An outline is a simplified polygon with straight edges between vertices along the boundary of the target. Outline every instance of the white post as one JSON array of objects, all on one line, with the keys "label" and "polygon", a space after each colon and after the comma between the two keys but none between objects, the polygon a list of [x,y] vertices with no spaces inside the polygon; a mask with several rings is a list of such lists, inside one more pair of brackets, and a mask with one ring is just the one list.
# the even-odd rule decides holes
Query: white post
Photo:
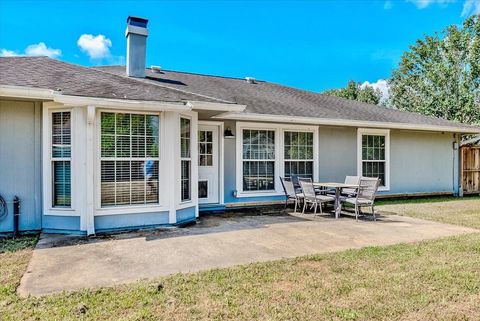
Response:
[{"label": "white post", "polygon": [[95,234],[94,217],[94,209],[95,177],[94,173],[95,155],[94,141],[95,121],[95,106],[88,106],[87,109],[86,152],[86,174],[85,172],[86,180],[85,190],[86,192],[86,198],[85,219],[87,231],[87,235],[91,235]]}]

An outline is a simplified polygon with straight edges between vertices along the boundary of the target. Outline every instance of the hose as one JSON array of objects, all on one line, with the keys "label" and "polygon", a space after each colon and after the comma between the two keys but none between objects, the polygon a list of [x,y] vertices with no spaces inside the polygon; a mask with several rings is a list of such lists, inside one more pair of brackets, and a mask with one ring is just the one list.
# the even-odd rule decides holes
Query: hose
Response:
[{"label": "hose", "polygon": [[6,218],[8,214],[8,210],[7,203],[4,198],[0,195],[0,221],[1,221]]}]

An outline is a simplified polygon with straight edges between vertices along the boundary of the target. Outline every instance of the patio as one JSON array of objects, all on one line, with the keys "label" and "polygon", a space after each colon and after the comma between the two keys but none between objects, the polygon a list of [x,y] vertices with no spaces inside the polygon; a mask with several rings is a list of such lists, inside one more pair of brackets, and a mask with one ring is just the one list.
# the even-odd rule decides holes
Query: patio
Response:
[{"label": "patio", "polygon": [[87,239],[73,236],[43,235],[34,252],[26,272],[17,291],[21,295],[44,295],[57,292],[128,283],[141,279],[154,278],[179,272],[184,273],[265,261],[372,246],[409,242],[474,232],[479,230],[395,215],[381,216],[376,222],[361,220],[357,223],[350,217],[343,216],[335,221],[328,216],[300,215],[291,213],[287,215],[214,215],[202,217],[197,225],[185,228],[173,228],[161,230],[153,230]]}]

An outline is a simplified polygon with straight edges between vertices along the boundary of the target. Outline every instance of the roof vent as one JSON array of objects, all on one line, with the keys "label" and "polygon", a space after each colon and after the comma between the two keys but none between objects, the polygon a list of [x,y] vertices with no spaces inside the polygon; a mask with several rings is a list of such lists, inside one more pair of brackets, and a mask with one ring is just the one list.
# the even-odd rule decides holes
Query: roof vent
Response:
[{"label": "roof vent", "polygon": [[251,77],[245,77],[245,79],[248,83],[253,84],[255,83],[255,78]]},{"label": "roof vent", "polygon": [[150,68],[153,73],[161,73],[161,66],[156,66],[152,65]]}]

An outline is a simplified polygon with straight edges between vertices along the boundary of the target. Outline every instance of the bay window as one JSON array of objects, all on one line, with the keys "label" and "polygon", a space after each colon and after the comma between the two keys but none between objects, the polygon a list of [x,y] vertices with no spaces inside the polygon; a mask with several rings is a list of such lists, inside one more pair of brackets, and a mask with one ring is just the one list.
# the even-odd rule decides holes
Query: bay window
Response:
[{"label": "bay window", "polygon": [[285,177],[289,178],[293,175],[304,178],[309,178],[313,179],[314,153],[313,132],[284,131],[284,163]]},{"label": "bay window", "polygon": [[52,181],[52,207],[56,207],[71,208],[71,111],[62,111],[60,112],[53,112],[51,120],[51,159]]},{"label": "bay window", "polygon": [[111,112],[102,112],[100,121],[101,127],[100,175],[101,179],[101,207],[149,204],[159,204],[159,115]]}]

